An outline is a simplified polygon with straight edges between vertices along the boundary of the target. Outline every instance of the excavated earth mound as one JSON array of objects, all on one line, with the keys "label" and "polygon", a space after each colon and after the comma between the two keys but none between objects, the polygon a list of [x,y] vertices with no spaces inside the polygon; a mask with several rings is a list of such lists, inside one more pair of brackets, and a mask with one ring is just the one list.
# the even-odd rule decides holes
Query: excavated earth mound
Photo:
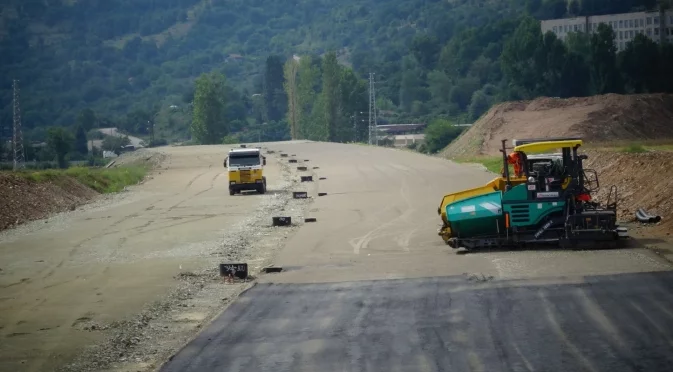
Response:
[{"label": "excavated earth mound", "polygon": [[625,95],[609,94],[607,95],[564,99],[543,97],[530,101],[521,101],[502,103],[493,107],[464,133],[440,153],[441,156],[451,158],[484,155],[497,155],[503,139],[508,139],[511,146],[511,139],[524,138],[578,136],[589,142],[631,141],[673,138],[673,94],[657,94]]},{"label": "excavated earth mound", "polygon": [[606,202],[612,185],[617,186],[618,216],[621,221],[631,221],[635,223],[635,213],[638,208],[644,208],[648,213],[661,216],[662,219],[660,223],[643,225],[638,223],[634,224],[637,229],[643,229],[642,233],[658,236],[670,235],[673,229],[673,181],[670,170],[673,166],[673,153],[664,151],[650,151],[642,153],[629,153],[606,150],[591,150],[583,152],[589,156],[584,166],[596,170],[599,177],[600,188],[594,197],[602,203]]},{"label": "excavated earth mound", "polygon": [[59,178],[57,182],[36,182],[15,174],[0,172],[0,189],[2,193],[0,200],[0,231],[20,224],[25,222],[44,218],[54,213],[71,210],[93,199],[100,194],[72,178],[66,177]]}]

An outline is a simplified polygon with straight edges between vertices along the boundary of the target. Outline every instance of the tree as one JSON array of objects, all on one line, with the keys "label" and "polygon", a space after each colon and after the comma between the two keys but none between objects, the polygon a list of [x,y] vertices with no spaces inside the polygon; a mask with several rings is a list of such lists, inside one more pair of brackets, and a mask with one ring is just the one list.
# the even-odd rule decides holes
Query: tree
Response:
[{"label": "tree", "polygon": [[484,113],[489,109],[490,105],[490,99],[482,90],[478,90],[472,95],[471,102],[468,108],[468,112],[471,120],[475,121]]},{"label": "tree", "polygon": [[83,126],[78,125],[76,130],[74,146],[76,152],[82,155],[86,155],[88,153],[87,138],[85,130]]},{"label": "tree", "polygon": [[287,115],[290,126],[291,139],[299,139],[299,123],[300,111],[298,105],[297,78],[298,61],[291,57],[284,65],[284,80],[285,78],[284,86],[287,97],[288,105]]},{"label": "tree", "polygon": [[568,15],[573,16],[578,16],[580,13],[580,4],[578,0],[570,0],[568,3]]},{"label": "tree", "polygon": [[399,93],[399,99],[400,107],[406,111],[411,111],[412,102],[419,100],[421,98],[420,89],[422,82],[419,76],[419,71],[414,69],[406,69],[402,74],[402,75]]},{"label": "tree", "polygon": [[588,95],[590,76],[589,66],[586,62],[585,57],[575,52],[567,52],[562,71],[562,79],[561,88],[558,94],[561,97],[580,97]]},{"label": "tree", "polygon": [[317,139],[316,122],[313,118],[313,108],[315,104],[317,94],[316,89],[320,80],[320,74],[319,67],[314,64],[316,61],[309,56],[305,56],[300,58],[298,69],[297,98],[299,129],[299,134],[302,138],[314,140]]},{"label": "tree", "polygon": [[529,94],[533,95],[540,80],[539,71],[536,65],[536,54],[541,43],[542,39],[539,22],[531,17],[526,16],[505,43],[501,58],[501,65],[503,72],[509,81],[525,89]]},{"label": "tree", "polygon": [[155,115],[143,109],[134,109],[134,110],[126,114],[126,120],[119,125],[125,130],[132,133],[146,134],[150,134],[150,127],[148,127],[154,123],[151,123]]},{"label": "tree", "polygon": [[557,96],[563,82],[562,77],[563,67],[566,56],[566,48],[562,41],[559,40],[554,33],[548,32],[542,37],[542,41],[539,45],[535,55],[535,62],[536,74],[539,78],[536,84],[535,94],[553,96]]},{"label": "tree", "polygon": [[542,4],[542,0],[526,0],[526,11],[530,14],[532,15],[536,13],[540,8]]},{"label": "tree", "polygon": [[583,32],[569,32],[565,42],[568,52],[573,52],[578,54],[588,63],[590,59],[591,51],[591,38],[590,34]]},{"label": "tree", "polygon": [[[368,108],[368,87],[366,81],[358,78],[356,74],[350,68],[343,68],[339,84],[341,106],[339,135],[341,140],[346,141],[360,141],[366,139],[367,126],[363,121],[357,119],[363,117],[358,113],[365,112]],[[352,125],[355,118],[355,127]]]},{"label": "tree", "polygon": [[459,136],[462,131],[459,127],[454,126],[450,121],[443,119],[437,119],[432,121],[425,130],[425,146],[430,153],[435,153],[441,150],[445,147],[452,141]]},{"label": "tree", "polygon": [[47,133],[47,146],[56,156],[59,168],[67,168],[66,156],[73,146],[73,137],[71,133],[62,127],[50,127]]},{"label": "tree", "polygon": [[228,134],[228,126],[226,120],[225,91],[225,77],[221,73],[215,72],[208,74],[203,74],[195,81],[195,91],[193,117],[191,128],[192,135],[197,142],[203,144],[218,144],[222,142],[223,137]]},{"label": "tree", "polygon": [[130,139],[126,136],[106,136],[102,143],[102,149],[106,151],[111,151],[119,154],[122,148],[122,147],[126,146],[130,144]]},{"label": "tree", "polygon": [[284,89],[284,77],[283,64],[280,56],[269,56],[266,60],[263,82],[263,94],[266,111],[265,121],[278,121],[282,119],[287,108],[287,98]]},{"label": "tree", "polygon": [[611,27],[601,22],[597,28],[597,32],[592,35],[591,40],[590,70],[592,90],[594,94],[619,93],[620,80],[616,64],[616,55],[615,34]]},{"label": "tree", "polygon": [[87,108],[80,111],[78,115],[76,120],[76,124],[83,127],[86,132],[87,132],[96,126],[97,119],[94,111],[88,108]]},{"label": "tree", "polygon": [[340,67],[338,64],[335,52],[328,52],[324,57],[322,63],[323,74],[322,79],[323,84],[322,95],[324,110],[323,116],[324,120],[324,125],[327,129],[328,137],[328,141],[337,141],[338,126],[338,114],[340,107],[339,85],[340,77]]},{"label": "tree", "polygon": [[427,69],[432,69],[436,63],[441,47],[437,39],[434,35],[423,34],[415,37],[412,42],[411,51],[420,65]]},{"label": "tree", "polygon": [[[638,33],[633,40],[627,44],[626,48],[619,56],[618,62],[619,68],[623,73],[624,79],[629,91],[635,93],[655,92],[659,90],[659,80],[661,76],[658,68],[660,56],[659,49],[656,43],[646,36]],[[647,65],[650,68],[642,68]]]}]

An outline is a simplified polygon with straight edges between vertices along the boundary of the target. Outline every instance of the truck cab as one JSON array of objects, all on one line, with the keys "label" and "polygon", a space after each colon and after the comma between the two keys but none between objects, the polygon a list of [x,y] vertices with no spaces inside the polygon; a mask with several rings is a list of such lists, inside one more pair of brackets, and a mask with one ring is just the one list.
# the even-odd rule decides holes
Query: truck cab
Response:
[{"label": "truck cab", "polygon": [[253,190],[263,195],[266,191],[266,179],[263,173],[263,168],[266,164],[266,158],[261,154],[261,150],[256,148],[243,148],[230,150],[224,161],[224,166],[228,171],[229,193],[231,195],[247,190]]}]

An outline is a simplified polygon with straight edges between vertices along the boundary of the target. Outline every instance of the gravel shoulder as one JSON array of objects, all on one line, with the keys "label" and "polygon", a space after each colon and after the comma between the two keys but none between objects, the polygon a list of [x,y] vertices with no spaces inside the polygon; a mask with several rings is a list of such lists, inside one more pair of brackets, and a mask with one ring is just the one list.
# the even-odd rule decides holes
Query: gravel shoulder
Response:
[{"label": "gravel shoulder", "polygon": [[[253,282],[225,284],[219,276],[217,265],[222,262],[235,261],[248,262],[253,276],[257,276],[263,266],[270,264],[274,253],[298,228],[311,200],[293,200],[291,191],[306,186],[299,183],[297,173],[284,162],[270,154],[267,171],[269,193],[229,196],[222,161],[228,147],[221,146],[154,148],[165,160],[142,185],[130,187],[127,192],[106,196],[73,212],[63,213],[7,231],[0,235],[0,335],[6,347],[0,348],[0,370],[133,370],[154,368],[174,353],[206,323]],[[271,215],[291,215],[296,225],[284,228],[271,228]],[[307,190],[314,195],[316,186],[309,185]]]}]

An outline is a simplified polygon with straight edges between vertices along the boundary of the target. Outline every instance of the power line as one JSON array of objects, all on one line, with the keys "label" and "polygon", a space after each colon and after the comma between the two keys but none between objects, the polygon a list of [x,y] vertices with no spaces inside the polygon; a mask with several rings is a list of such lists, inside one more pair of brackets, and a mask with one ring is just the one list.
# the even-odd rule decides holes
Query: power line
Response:
[{"label": "power line", "polygon": [[21,116],[19,96],[19,91],[18,80],[13,80],[13,138],[12,142],[14,153],[14,162],[13,166],[14,170],[23,169],[25,168],[25,157],[21,124]]}]

